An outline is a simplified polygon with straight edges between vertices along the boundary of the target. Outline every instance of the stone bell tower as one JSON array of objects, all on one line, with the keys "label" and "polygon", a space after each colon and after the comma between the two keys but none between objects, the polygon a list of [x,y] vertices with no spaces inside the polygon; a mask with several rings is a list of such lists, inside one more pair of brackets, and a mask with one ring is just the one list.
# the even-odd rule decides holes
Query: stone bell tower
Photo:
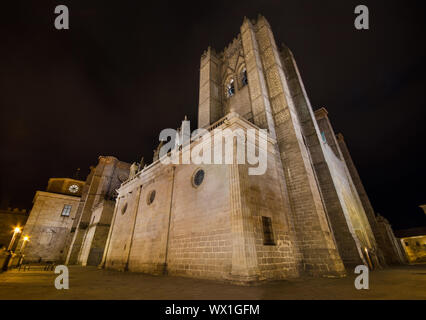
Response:
[{"label": "stone bell tower", "polygon": [[309,103],[304,102],[305,94],[303,86],[295,75],[298,70],[290,66],[293,62],[291,52],[286,48],[279,50],[268,22],[262,15],[255,22],[245,18],[239,34],[223,52],[217,54],[211,47],[201,56],[199,108],[198,127],[207,127],[230,112],[236,112],[260,128],[267,129],[270,136],[278,142],[276,146],[283,171],[283,184],[288,196],[297,244],[302,254],[302,267],[307,273],[314,274],[330,273],[343,274],[344,269],[327,215],[314,169],[304,131],[307,122],[314,123],[315,117]]}]

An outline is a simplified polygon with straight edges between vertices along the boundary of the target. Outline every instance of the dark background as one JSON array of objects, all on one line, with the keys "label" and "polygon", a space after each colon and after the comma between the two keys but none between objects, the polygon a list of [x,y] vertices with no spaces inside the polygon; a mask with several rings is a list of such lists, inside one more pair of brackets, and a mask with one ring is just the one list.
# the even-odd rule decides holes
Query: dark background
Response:
[{"label": "dark background", "polygon": [[[35,190],[44,190],[50,177],[72,177],[79,167],[84,180],[90,165],[96,165],[98,155],[112,155],[126,162],[138,161],[142,155],[150,162],[161,129],[177,128],[186,114],[191,121],[192,129],[196,127],[197,117],[200,55],[210,45],[220,51],[237,35],[244,16],[255,19],[260,12],[270,21],[277,43],[285,42],[293,51],[314,109],[325,106],[336,131],[343,133],[375,210],[390,220],[395,229],[426,225],[426,216],[418,206],[426,203],[425,184],[425,57],[425,10],[415,1],[201,1],[197,2],[175,1],[168,3],[156,1],[150,6],[141,1],[62,1],[9,1],[0,6],[0,198],[10,200],[10,206],[30,209]],[[370,30],[359,31],[354,28],[354,7],[359,4],[367,5],[370,11]],[[54,29],[54,7],[60,4],[68,5],[70,13],[70,30]]]}]

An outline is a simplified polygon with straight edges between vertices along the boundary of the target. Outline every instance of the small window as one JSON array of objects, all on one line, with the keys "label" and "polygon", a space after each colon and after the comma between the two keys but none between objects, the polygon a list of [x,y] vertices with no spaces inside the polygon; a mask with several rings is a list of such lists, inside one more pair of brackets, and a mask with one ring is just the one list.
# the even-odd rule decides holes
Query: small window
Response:
[{"label": "small window", "polygon": [[326,142],[326,138],[324,130],[323,132],[322,130],[321,135],[323,142]]},{"label": "small window", "polygon": [[149,194],[147,198],[147,203],[148,205],[152,204],[155,198],[156,192],[155,190],[152,190]]},{"label": "small window", "polygon": [[235,90],[234,81],[232,78],[229,83],[228,83],[226,88],[227,96],[228,98],[234,95],[235,94]]},{"label": "small window", "polygon": [[416,246],[420,246],[420,243],[418,242],[416,242]]},{"label": "small window", "polygon": [[125,203],[121,210],[122,215],[124,215],[127,209],[128,205],[129,204]]},{"label": "small window", "polygon": [[70,216],[70,212],[72,207],[71,205],[64,205],[64,207],[62,211],[61,216],[68,216],[66,217]]},{"label": "small window", "polygon": [[197,187],[201,185],[204,179],[205,174],[204,170],[200,169],[198,169],[193,176],[193,177],[192,181],[194,186]]},{"label": "small window", "polygon": [[406,244],[404,245],[409,246],[409,243],[407,242],[404,243]]},{"label": "small window", "polygon": [[247,72],[245,68],[244,68],[241,74],[241,78],[242,86],[246,86],[248,83]]},{"label": "small window", "polygon": [[275,245],[274,237],[273,235],[271,218],[269,217],[262,217],[262,221],[264,237],[264,245]]}]

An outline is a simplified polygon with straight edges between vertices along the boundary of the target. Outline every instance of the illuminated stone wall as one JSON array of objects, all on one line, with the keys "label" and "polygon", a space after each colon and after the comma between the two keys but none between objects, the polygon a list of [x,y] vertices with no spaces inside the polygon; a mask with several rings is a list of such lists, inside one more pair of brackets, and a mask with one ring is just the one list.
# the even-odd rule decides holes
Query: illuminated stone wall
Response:
[{"label": "illuminated stone wall", "polygon": [[422,263],[426,262],[426,235],[422,235],[424,236],[418,236],[401,238],[402,247],[404,248],[407,259],[409,263]]},{"label": "illuminated stone wall", "polygon": [[104,200],[96,205],[93,209],[91,219],[86,231],[78,259],[79,263],[84,266],[89,265],[96,266],[100,264],[103,254],[109,230],[113,214],[115,203],[115,201],[109,200]]},{"label": "illuminated stone wall", "polygon": [[[116,195],[116,190],[120,187],[121,183],[128,179],[130,164],[120,161],[116,158],[111,156],[100,156],[97,166],[91,169],[91,172],[86,180],[83,193],[82,198],[72,230],[67,240],[67,246],[65,249],[67,257],[66,264],[81,264],[86,265],[91,251],[94,259],[89,259],[89,264],[96,264],[96,261],[100,262],[100,258],[95,260],[94,256],[102,256],[103,252],[100,243],[105,243],[112,216],[112,211],[107,204],[103,205],[103,201],[112,201]],[[93,216],[94,209],[99,206],[103,206],[103,210],[97,212],[97,215]],[[95,240],[97,244],[92,248],[91,240]],[[97,222],[93,222],[94,216]]]},{"label": "illuminated stone wall", "polygon": [[[67,237],[71,229],[73,221],[75,217],[80,199],[80,197],[41,191],[37,191],[34,199],[32,208],[26,224],[22,232],[23,236],[29,236],[29,240],[24,249],[25,261],[32,262],[36,262],[40,260],[45,261],[51,261],[62,262],[65,260],[64,249]],[[65,205],[71,205],[69,216],[63,216],[62,213]],[[21,236],[20,242],[17,247],[16,253],[21,253],[23,237]]]},{"label": "illuminated stone wall", "polygon": [[[279,279],[299,276],[301,256],[297,249],[294,231],[289,220],[290,209],[277,173],[280,164],[277,160],[274,140],[268,139],[268,164],[266,173],[261,176],[249,176],[247,165],[204,165],[185,164],[176,166],[164,165],[158,161],[138,174],[134,179],[124,184],[120,190],[104,258],[104,264],[106,268],[161,274],[165,272],[169,274],[214,279],[225,279],[237,282],[248,282],[263,279]],[[275,245],[265,246],[262,222],[262,216],[271,217]],[[234,114],[218,128],[251,128],[253,125]],[[192,181],[193,175],[199,168],[205,171],[204,181],[197,188]],[[156,191],[153,203],[148,202],[151,191]]]},{"label": "illuminated stone wall", "polygon": [[316,152],[312,152],[315,167],[330,221],[334,230],[334,234],[340,253],[345,264],[349,265],[366,264],[372,263],[375,267],[380,266],[377,243],[356,188],[345,160],[325,109],[321,108],[315,112],[316,117],[320,134],[320,153]]}]

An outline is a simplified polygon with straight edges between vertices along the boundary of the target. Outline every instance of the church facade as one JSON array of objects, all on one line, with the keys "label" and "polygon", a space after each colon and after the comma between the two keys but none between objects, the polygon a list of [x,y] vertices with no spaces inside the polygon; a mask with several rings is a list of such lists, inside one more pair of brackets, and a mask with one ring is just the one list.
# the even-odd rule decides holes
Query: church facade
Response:
[{"label": "church facade", "polygon": [[[260,280],[294,278],[302,275],[345,276],[345,267],[364,264],[374,268],[386,265],[386,259],[380,247],[388,243],[378,243],[375,234],[378,229],[375,215],[349,153],[342,135],[335,135],[326,110],[321,108],[315,112],[311,106],[293,55],[286,46],[277,47],[269,22],[260,15],[255,21],[245,18],[238,35],[223,51],[218,53],[210,47],[201,56],[198,126],[213,134],[210,140],[196,140],[191,142],[190,149],[204,143],[214,152],[213,142],[216,129],[229,129],[227,134],[236,130],[265,129],[267,133],[266,147],[254,146],[258,149],[264,148],[267,155],[267,169],[263,175],[248,175],[249,165],[235,162],[228,164],[165,164],[156,152],[153,163],[130,177],[119,189],[101,265],[104,268],[225,280],[240,283],[249,283]],[[184,157],[185,148],[178,148],[179,157]]]}]

